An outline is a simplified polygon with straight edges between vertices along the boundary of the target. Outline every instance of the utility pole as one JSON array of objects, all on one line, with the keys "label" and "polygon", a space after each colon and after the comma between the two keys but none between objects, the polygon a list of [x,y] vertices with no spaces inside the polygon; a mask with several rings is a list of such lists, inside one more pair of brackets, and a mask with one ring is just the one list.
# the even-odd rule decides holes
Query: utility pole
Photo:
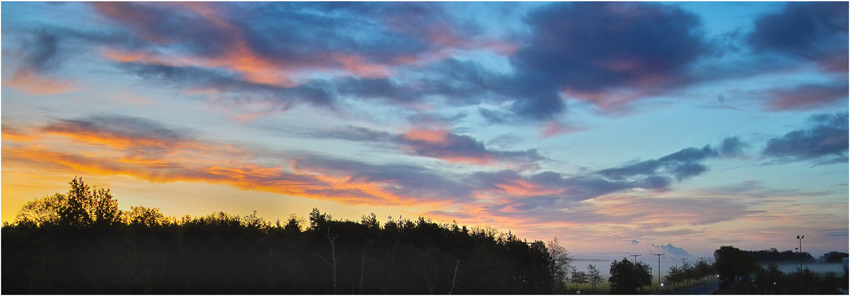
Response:
[{"label": "utility pole", "polygon": [[637,261],[636,260],[637,257],[642,255],[640,254],[631,254],[628,256],[632,256],[635,257],[635,258],[633,262],[635,265]]},{"label": "utility pole", "polygon": [[805,237],[803,236],[797,236],[797,238],[799,241],[799,249],[800,265],[799,269],[802,273],[802,266],[803,268],[802,259],[803,261],[802,252],[802,239]]},{"label": "utility pole", "polygon": [[652,254],[658,256],[658,277],[659,287],[659,291],[660,293],[661,281],[661,273],[660,262],[660,258],[662,255],[666,255],[664,253],[658,254],[654,253]]}]

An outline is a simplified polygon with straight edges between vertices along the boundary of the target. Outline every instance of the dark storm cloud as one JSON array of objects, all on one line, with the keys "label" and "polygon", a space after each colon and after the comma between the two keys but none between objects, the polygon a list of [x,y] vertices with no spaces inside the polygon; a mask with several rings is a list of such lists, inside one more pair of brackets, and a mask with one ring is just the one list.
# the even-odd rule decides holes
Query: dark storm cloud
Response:
[{"label": "dark storm cloud", "polygon": [[[701,36],[701,23],[697,17],[676,7],[653,3],[581,3],[557,3],[530,13],[526,21],[532,28],[533,34],[525,47],[519,49],[512,58],[513,65],[532,80],[536,80],[540,77],[551,77],[552,81],[550,87],[557,91],[563,88],[571,90],[584,99],[592,99],[589,95],[624,88],[637,90],[641,92],[661,87],[675,86],[692,62],[710,51]],[[552,102],[528,103],[528,105],[552,105],[557,109],[562,107]]]},{"label": "dark storm cloud", "polygon": [[814,61],[820,64],[828,70],[843,72],[848,72],[847,46],[848,40],[848,2],[792,2],[787,4],[784,10],[778,13],[763,16],[756,21],[755,30],[748,37],[748,42],[758,51],[773,51]]},{"label": "dark storm cloud", "polygon": [[810,117],[810,122],[814,125],[807,129],[792,130],[781,137],[770,139],[761,154],[765,156],[791,161],[818,159],[825,157],[834,157],[836,161],[829,161],[830,163],[841,162],[846,163],[848,147],[848,112],[818,114]]}]

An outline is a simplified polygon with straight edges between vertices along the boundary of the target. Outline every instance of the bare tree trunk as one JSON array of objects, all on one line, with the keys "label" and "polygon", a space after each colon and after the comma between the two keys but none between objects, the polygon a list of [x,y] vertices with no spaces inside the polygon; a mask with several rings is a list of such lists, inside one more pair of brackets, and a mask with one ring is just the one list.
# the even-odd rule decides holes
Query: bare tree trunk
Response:
[{"label": "bare tree trunk", "polygon": [[[426,282],[429,288],[429,294],[433,294],[433,291],[436,284],[437,278],[438,269],[436,267],[435,269],[435,274],[434,278],[435,280],[433,284],[431,283],[426,274],[424,276],[426,280]],[[427,273],[427,269],[426,267],[426,271]]]},{"label": "bare tree trunk", "polygon": [[455,287],[457,280],[456,275],[457,277],[457,272],[460,261],[461,260],[457,260],[455,269],[453,277],[451,289],[448,294],[450,295],[452,294]]},{"label": "bare tree trunk", "polygon": [[361,269],[361,273],[359,287],[358,294],[361,294],[362,292],[362,285],[365,268],[365,245],[362,249],[362,256]]},{"label": "bare tree trunk", "polygon": [[339,258],[335,253],[335,241],[339,235],[331,235],[330,231],[330,227],[328,227],[328,232],[326,235],[330,242],[331,248],[331,255],[332,260],[329,261],[320,255],[313,253],[313,254],[322,259],[332,267],[333,277],[333,288],[334,294],[337,294],[337,270],[336,265]]}]

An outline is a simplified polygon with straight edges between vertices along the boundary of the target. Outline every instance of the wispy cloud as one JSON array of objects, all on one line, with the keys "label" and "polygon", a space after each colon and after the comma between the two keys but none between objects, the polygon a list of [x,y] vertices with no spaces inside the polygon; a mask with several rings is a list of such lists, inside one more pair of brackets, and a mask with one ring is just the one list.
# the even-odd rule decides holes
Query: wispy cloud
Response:
[{"label": "wispy cloud", "polygon": [[845,79],[836,81],[826,84],[810,84],[798,85],[788,89],[776,89],[768,92],[768,96],[765,104],[765,108],[770,111],[795,111],[808,110],[826,107],[834,105],[848,98],[848,81]]},{"label": "wispy cloud", "polygon": [[[644,161],[615,168],[605,169],[598,172],[602,175],[613,180],[627,180],[635,178],[646,178],[647,181],[651,178],[661,178],[666,179],[672,176],[679,181],[702,174],[707,168],[702,161],[720,156],[736,156],[741,153],[741,148],[744,144],[736,137],[731,137],[724,140],[718,150],[708,145],[700,149],[692,147],[684,149],[657,159]],[[662,182],[658,180],[659,184],[666,183],[670,181]]]},{"label": "wispy cloud", "polygon": [[[63,51],[59,44],[59,37],[45,32],[40,32],[32,35],[30,39],[24,41],[21,48],[10,53],[14,64],[16,68],[10,78],[4,79],[4,85],[15,88],[27,93],[43,95],[69,92],[74,90],[74,84],[72,80],[52,76],[61,67],[64,56]],[[7,56],[7,61],[11,60]]]},{"label": "wispy cloud", "polygon": [[403,133],[397,134],[372,130],[362,127],[346,126],[309,136],[339,139],[360,142],[380,143],[394,145],[406,154],[440,159],[453,163],[466,163],[483,165],[505,163],[515,163],[526,166],[532,166],[538,161],[546,159],[535,150],[517,151],[508,151],[488,149],[484,143],[470,136],[456,134],[444,128],[421,126],[414,126]]}]

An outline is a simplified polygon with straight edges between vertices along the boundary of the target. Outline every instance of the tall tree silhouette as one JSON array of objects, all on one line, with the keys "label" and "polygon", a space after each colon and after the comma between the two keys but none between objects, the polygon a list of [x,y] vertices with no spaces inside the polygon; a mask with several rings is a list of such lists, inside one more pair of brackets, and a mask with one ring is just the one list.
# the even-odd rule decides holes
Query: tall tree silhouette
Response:
[{"label": "tall tree silhouette", "polygon": [[609,281],[611,285],[611,293],[618,294],[634,294],[638,288],[651,284],[652,276],[648,265],[642,262],[634,263],[625,258],[621,261],[614,260],[611,264]]}]

